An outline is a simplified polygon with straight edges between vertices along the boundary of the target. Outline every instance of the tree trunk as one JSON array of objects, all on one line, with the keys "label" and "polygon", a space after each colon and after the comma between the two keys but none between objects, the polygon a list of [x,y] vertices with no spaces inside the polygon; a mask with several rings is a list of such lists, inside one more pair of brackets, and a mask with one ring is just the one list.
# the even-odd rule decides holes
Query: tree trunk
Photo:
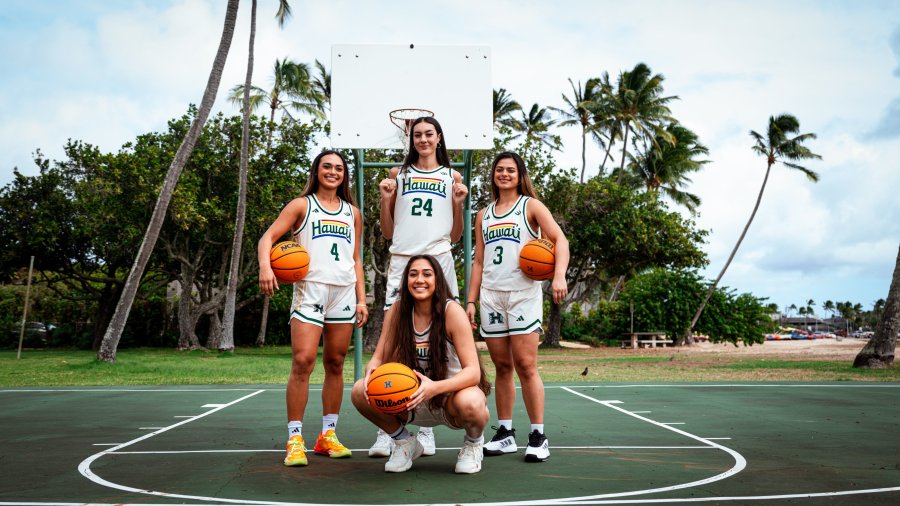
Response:
[{"label": "tree trunk", "polygon": [[258,335],[255,344],[257,346],[264,346],[267,328],[268,314],[269,311],[270,297],[265,296],[263,299],[263,305],[260,324]]},{"label": "tree trunk", "polygon": [[97,310],[95,313],[95,326],[93,332],[92,347],[92,351],[96,352],[100,349],[105,331],[113,315],[114,303],[121,295],[123,285],[120,283],[110,283],[105,285],[99,298]]},{"label": "tree trunk", "polygon": [[181,289],[182,289],[178,306],[178,318],[179,336],[177,349],[182,350],[191,350],[200,348],[200,343],[195,331],[196,325],[196,319],[192,316],[191,305],[192,307],[193,274],[188,271],[183,273],[181,282]]},{"label": "tree trunk", "polygon": [[692,342],[692,332],[712,294],[732,261],[750,226],[760,205],[770,172],[772,163],[768,163],[766,173],[754,207],[749,219],[744,228],[726,263],[712,285],[709,288],[701,304],[698,308],[688,328],[685,333],[687,339]]},{"label": "tree trunk", "polygon": [[621,185],[624,180],[624,166],[627,154],[627,143],[629,131],[627,123],[625,129],[623,140],[623,148],[622,159],[617,178],[617,184]]},{"label": "tree trunk", "polygon": [[897,335],[900,330],[900,249],[898,254],[889,291],[881,318],[876,328],[874,335],[856,357],[853,364],[853,368],[884,368],[893,366],[896,341]]},{"label": "tree trunk", "polygon": [[583,183],[584,181],[584,177],[586,166],[586,135],[587,133],[585,127],[583,127],[582,140],[582,166],[580,178],[580,182]]},{"label": "tree trunk", "polygon": [[253,0],[251,10],[251,22],[247,69],[243,95],[242,134],[239,177],[239,193],[236,214],[236,218],[229,275],[224,308],[224,315],[221,329],[216,331],[222,336],[217,346],[220,351],[234,351],[234,331],[235,307],[240,270],[242,251],[242,245],[246,211],[247,187],[249,156],[250,93],[253,69],[257,0]]},{"label": "tree trunk", "polygon": [[612,302],[616,300],[619,292],[621,290],[624,280],[625,276],[623,274],[617,278],[617,281],[613,288],[613,289],[608,299],[609,302]]},{"label": "tree trunk", "polygon": [[218,349],[221,351],[233,351],[234,346],[232,345],[231,349],[222,349],[222,340],[223,336],[222,332],[223,326],[217,309],[213,309],[209,314],[210,323],[209,326],[209,334],[207,342],[207,348],[211,350],[214,349]]},{"label": "tree trunk", "polygon": [[541,345],[542,348],[560,348],[561,320],[562,306],[552,301],[551,298],[550,308],[550,312],[543,341]]},{"label": "tree trunk", "polygon": [[197,115],[177,152],[169,168],[149,224],[113,316],[105,334],[97,355],[98,360],[115,363],[117,348],[141,280],[157,240],[165,218],[169,204],[182,171],[206,122],[216,97],[225,63],[233,35],[238,7],[238,0],[228,0],[222,36]]}]

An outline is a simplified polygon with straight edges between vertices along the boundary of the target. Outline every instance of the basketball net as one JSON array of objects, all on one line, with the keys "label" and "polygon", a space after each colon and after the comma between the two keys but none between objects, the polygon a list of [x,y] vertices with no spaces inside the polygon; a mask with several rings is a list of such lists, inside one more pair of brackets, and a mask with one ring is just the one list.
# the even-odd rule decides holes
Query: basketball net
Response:
[{"label": "basketball net", "polygon": [[404,108],[395,110],[389,112],[390,121],[399,128],[397,138],[403,147],[402,148],[404,159],[408,153],[409,146],[410,129],[413,121],[421,117],[433,117],[434,113],[429,110],[417,108]]}]

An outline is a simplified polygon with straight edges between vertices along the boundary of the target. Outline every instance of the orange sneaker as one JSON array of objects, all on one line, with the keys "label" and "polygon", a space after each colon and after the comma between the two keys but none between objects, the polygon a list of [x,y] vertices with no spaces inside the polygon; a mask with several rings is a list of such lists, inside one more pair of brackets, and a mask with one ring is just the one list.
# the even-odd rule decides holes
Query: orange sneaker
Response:
[{"label": "orange sneaker", "polygon": [[339,442],[334,430],[328,430],[328,431],[319,435],[313,450],[316,454],[328,456],[332,458],[336,458],[351,457],[351,450],[347,448]]},{"label": "orange sneaker", "polygon": [[286,446],[286,456],[284,460],[284,466],[304,466],[308,465],[308,460],[305,453],[306,451],[305,444],[302,436],[297,435],[295,436],[291,436]]}]

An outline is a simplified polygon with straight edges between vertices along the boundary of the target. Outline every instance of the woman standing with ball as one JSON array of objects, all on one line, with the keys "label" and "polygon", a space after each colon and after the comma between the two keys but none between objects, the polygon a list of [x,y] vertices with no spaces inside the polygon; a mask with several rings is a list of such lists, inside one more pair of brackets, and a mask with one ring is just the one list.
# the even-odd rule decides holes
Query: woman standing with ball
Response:
[{"label": "woman standing with ball", "polygon": [[[391,258],[387,278],[385,311],[396,301],[403,281],[402,273],[412,255],[429,254],[438,260],[453,297],[458,299],[458,289],[451,243],[460,240],[463,228],[462,209],[468,190],[458,172],[452,169],[442,129],[438,121],[431,117],[421,117],[411,121],[408,153],[402,165],[391,169],[388,177],[379,183],[381,199],[380,226],[385,239],[391,240]],[[390,456],[392,440],[379,430],[375,442],[369,450],[369,457]],[[419,431],[418,436],[425,448],[425,455],[435,454],[434,433],[427,427]]]},{"label": "woman standing with ball", "polygon": [[466,310],[472,329],[476,328],[475,320],[476,302],[480,299],[481,334],[484,338],[496,369],[495,388],[496,404],[499,426],[495,435],[484,447],[485,455],[498,455],[517,452],[515,432],[512,426],[512,412],[515,399],[514,370],[520,380],[524,402],[531,424],[525,456],[527,462],[540,462],[549,459],[549,443],[544,433],[544,390],[537,366],[539,336],[542,332],[543,308],[541,282],[530,279],[523,274],[519,266],[519,254],[523,246],[531,240],[542,237],[555,243],[555,265],[551,289],[554,301],[560,304],[567,294],[566,273],[569,257],[567,239],[545,205],[537,200],[524,162],[517,153],[506,152],[498,154],[492,165],[491,178],[492,203],[478,213],[475,221],[476,245]]},{"label": "woman standing with ball", "polygon": [[315,158],[307,184],[300,197],[289,202],[258,242],[259,284],[264,295],[272,296],[278,285],[270,263],[270,253],[273,243],[290,231],[293,239],[308,251],[310,258],[309,271],[302,281],[294,282],[290,321],[291,330],[292,364],[287,386],[288,442],[284,464],[288,466],[304,466],[308,464],[305,443],[301,433],[309,392],[309,377],[315,365],[320,336],[323,336],[323,362],[325,377],[322,393],[323,415],[322,427],[313,452],[334,458],[349,457],[351,452],[339,442],[335,433],[343,392],[343,363],[348,350],[354,323],[360,328],[368,319],[363,271],[358,248],[362,227],[361,215],[350,192],[347,164],[342,154],[326,149]]},{"label": "woman standing with ball", "polygon": [[[481,471],[483,431],[490,417],[486,401],[490,386],[484,374],[465,312],[453,298],[439,262],[430,255],[412,256],[405,267],[398,301],[387,312],[378,345],[366,369],[365,378],[356,382],[352,391],[352,400],[358,411],[391,437],[394,442],[389,460],[385,465],[385,472],[403,472],[411,468],[413,460],[423,454],[424,449],[418,438],[407,431],[406,423],[427,427],[442,425],[465,431],[465,439],[455,467],[455,473],[470,474]],[[373,371],[385,362],[399,362],[415,370],[420,382],[418,389],[410,397],[406,410],[397,415],[385,414],[368,403],[366,388]]]}]

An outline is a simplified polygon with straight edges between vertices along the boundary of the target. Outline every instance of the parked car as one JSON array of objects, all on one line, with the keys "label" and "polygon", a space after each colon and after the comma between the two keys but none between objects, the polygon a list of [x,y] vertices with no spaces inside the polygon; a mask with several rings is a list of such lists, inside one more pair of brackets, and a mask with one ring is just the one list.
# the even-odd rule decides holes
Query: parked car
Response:
[{"label": "parked car", "polygon": [[[33,348],[46,346],[48,341],[49,330],[47,325],[42,322],[26,322],[25,325],[23,339],[23,347]],[[17,323],[10,328],[8,332],[8,337],[17,348],[21,330],[21,323]]]}]

